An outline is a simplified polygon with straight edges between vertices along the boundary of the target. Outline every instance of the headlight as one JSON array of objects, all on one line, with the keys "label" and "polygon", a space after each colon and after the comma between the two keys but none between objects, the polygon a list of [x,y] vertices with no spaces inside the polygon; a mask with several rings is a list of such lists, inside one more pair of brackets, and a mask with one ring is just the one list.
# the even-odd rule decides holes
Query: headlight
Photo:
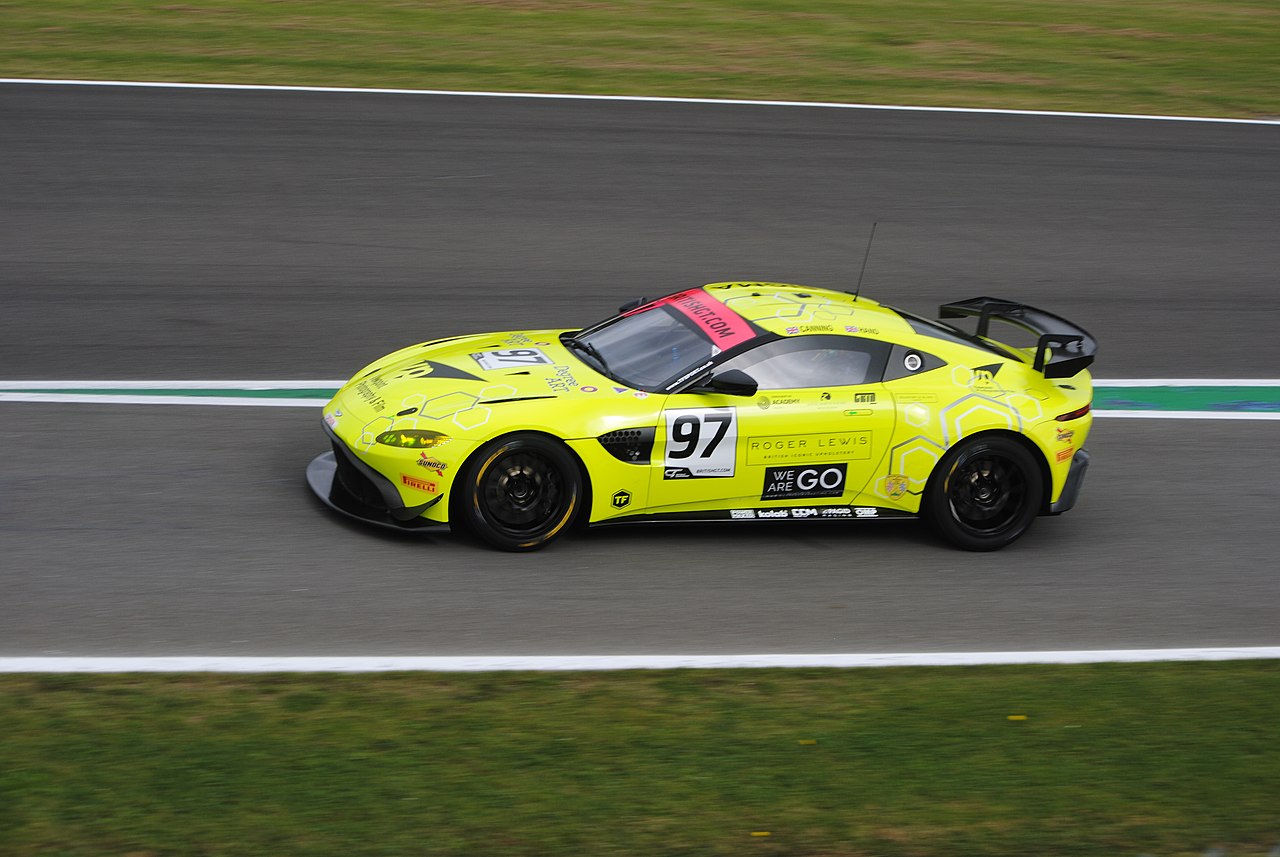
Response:
[{"label": "headlight", "polygon": [[401,448],[420,449],[439,447],[449,443],[451,439],[447,436],[439,432],[429,430],[411,429],[386,431],[376,437],[375,441],[380,444]]}]

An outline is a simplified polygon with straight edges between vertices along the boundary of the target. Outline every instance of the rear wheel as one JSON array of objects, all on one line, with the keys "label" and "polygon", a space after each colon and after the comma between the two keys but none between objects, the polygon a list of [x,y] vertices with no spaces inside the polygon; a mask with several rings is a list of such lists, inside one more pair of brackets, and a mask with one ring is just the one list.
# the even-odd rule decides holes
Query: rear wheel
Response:
[{"label": "rear wheel", "polygon": [[940,537],[958,547],[973,551],[993,551],[1012,543],[1029,529],[1037,516],[1043,495],[1043,478],[1036,460],[1024,446],[1010,438],[995,435],[970,439],[953,448],[942,460],[928,483],[923,504],[926,520]]},{"label": "rear wheel", "polygon": [[576,462],[562,444],[540,435],[526,434],[500,438],[489,443],[474,456],[463,474],[459,513],[470,529],[483,540],[502,550],[527,551],[539,549],[552,541],[572,520],[580,504],[582,482]]}]

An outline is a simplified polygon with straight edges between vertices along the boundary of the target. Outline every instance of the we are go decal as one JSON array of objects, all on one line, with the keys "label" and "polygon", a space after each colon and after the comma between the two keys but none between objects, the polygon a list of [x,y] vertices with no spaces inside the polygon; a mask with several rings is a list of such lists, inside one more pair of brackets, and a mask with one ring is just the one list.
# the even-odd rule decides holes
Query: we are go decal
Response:
[{"label": "we are go decal", "polygon": [[731,407],[719,408],[705,408],[673,409],[665,411],[666,437],[664,452],[664,479],[732,477],[734,473],[738,432],[736,409]]}]

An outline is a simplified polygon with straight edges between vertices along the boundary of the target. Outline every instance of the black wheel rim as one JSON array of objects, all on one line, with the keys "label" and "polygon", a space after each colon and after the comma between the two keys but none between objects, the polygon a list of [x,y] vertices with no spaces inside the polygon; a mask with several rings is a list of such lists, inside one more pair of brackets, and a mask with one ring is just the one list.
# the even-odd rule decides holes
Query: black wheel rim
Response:
[{"label": "black wheel rim", "polygon": [[538,452],[526,450],[508,452],[491,463],[481,478],[479,489],[480,504],[487,519],[497,528],[512,536],[535,536],[557,524],[563,516],[569,496],[563,477],[554,462]]},{"label": "black wheel rim", "polygon": [[984,453],[962,460],[949,477],[948,494],[952,515],[957,522],[975,535],[999,535],[1015,525],[1023,514],[1027,493],[1027,481],[1021,466],[1000,454]]}]

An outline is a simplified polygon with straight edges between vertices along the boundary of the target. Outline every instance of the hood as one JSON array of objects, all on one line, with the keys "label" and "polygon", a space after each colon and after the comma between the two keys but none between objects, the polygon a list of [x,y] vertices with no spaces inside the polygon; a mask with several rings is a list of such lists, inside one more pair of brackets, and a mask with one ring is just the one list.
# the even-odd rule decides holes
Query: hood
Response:
[{"label": "hood", "polygon": [[560,330],[504,332],[469,336],[410,347],[387,356],[351,379],[335,396],[335,404],[347,413],[364,420],[404,415],[404,411],[420,411],[427,416],[437,416],[434,411],[456,411],[476,404],[519,400],[580,397],[616,387],[616,383],[592,370],[559,342]]}]

